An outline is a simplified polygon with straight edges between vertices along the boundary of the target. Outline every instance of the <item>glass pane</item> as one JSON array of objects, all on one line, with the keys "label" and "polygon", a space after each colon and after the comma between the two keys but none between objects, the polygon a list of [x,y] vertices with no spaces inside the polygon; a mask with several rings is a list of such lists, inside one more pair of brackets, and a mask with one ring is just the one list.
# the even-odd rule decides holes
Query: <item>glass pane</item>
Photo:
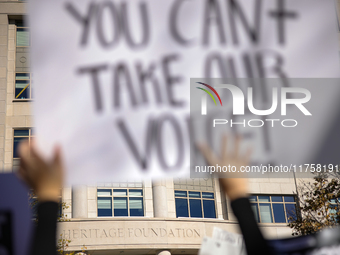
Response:
[{"label": "glass pane", "polygon": [[337,217],[338,206],[336,205],[330,205],[329,213],[331,218],[334,219]]},{"label": "glass pane", "polygon": [[214,199],[214,193],[204,192],[202,192],[202,198],[207,198]]},{"label": "glass pane", "polygon": [[112,209],[112,199],[110,198],[98,198],[98,209]]},{"label": "glass pane", "polygon": [[276,223],[284,223],[286,222],[284,208],[283,204],[275,204],[271,205],[273,206],[274,219]]},{"label": "glass pane", "polygon": [[254,213],[255,218],[258,223],[259,221],[259,217],[258,208],[257,204],[251,204],[251,207]]},{"label": "glass pane", "polygon": [[258,196],[259,202],[270,202],[270,197],[268,196]]},{"label": "glass pane", "polygon": [[272,202],[283,202],[283,200],[282,196],[271,196]]},{"label": "glass pane", "polygon": [[98,189],[97,191],[97,195],[100,196],[111,196],[111,189]]},{"label": "glass pane", "polygon": [[273,222],[272,215],[271,211],[270,204],[260,204],[260,208],[261,222],[264,223],[271,223]]},{"label": "glass pane", "polygon": [[338,206],[337,208],[337,205],[330,205],[329,209],[329,213],[331,213],[336,214]]},{"label": "glass pane", "polygon": [[296,210],[295,204],[285,204],[287,216],[288,222],[289,223],[296,220],[297,219]]},{"label": "glass pane", "polygon": [[127,202],[127,198],[114,198],[114,216],[128,216]]},{"label": "glass pane", "polygon": [[130,216],[144,216],[143,203],[143,198],[130,198],[129,201],[130,212]]},{"label": "glass pane", "polygon": [[249,198],[250,202],[257,202],[257,196],[250,196]]},{"label": "glass pane", "polygon": [[193,217],[202,218],[202,209],[201,200],[195,199],[190,199],[190,217]]},{"label": "glass pane", "polygon": [[331,198],[330,203],[337,203],[336,200],[337,199],[332,199]]},{"label": "glass pane", "polygon": [[28,80],[16,80],[16,84],[15,85],[16,89],[23,89],[31,82]]},{"label": "glass pane", "polygon": [[114,198],[114,209],[127,209],[127,198]]},{"label": "glass pane", "polygon": [[125,189],[114,189],[113,192],[113,196],[127,196],[127,190]]},{"label": "glass pane", "polygon": [[112,217],[112,210],[106,209],[98,209],[98,217]]},{"label": "glass pane", "polygon": [[15,45],[20,46],[30,46],[30,37],[28,29],[24,28],[17,28],[17,36],[16,41],[17,39],[17,44]]},{"label": "glass pane", "polygon": [[203,200],[203,206],[204,214],[204,218],[216,218],[215,205],[214,200]]},{"label": "glass pane", "polygon": [[183,191],[175,190],[175,196],[178,197],[187,197],[187,191]]},{"label": "glass pane", "polygon": [[188,207],[188,203],[187,199],[183,199],[177,198],[175,199],[176,209],[176,217],[189,217]]},{"label": "glass pane", "polygon": [[17,149],[18,150],[19,143],[24,140],[28,138],[16,137],[14,137],[13,148],[13,158],[17,158],[19,157],[18,153]]},{"label": "glass pane", "polygon": [[19,168],[20,164],[20,160],[18,157],[17,159],[13,159],[13,170],[17,170]]},{"label": "glass pane", "polygon": [[200,198],[201,196],[200,192],[197,192],[189,191],[189,197],[196,198]]},{"label": "glass pane", "polygon": [[19,81],[17,80],[15,84],[15,98],[18,99],[25,99],[30,98],[30,90],[29,81],[24,81],[26,80]]},{"label": "glass pane", "polygon": [[141,198],[130,198],[129,201],[129,205],[130,209],[142,209],[143,207],[143,199]]},{"label": "glass pane", "polygon": [[98,210],[98,217],[108,216],[112,216],[112,199],[110,198],[98,198],[97,202]]},{"label": "glass pane", "polygon": [[30,194],[29,201],[29,205],[31,209],[32,213],[32,217],[35,218],[37,218],[37,208],[38,202],[37,198],[32,196],[32,194]]},{"label": "glass pane", "polygon": [[284,196],[285,203],[286,202],[295,202],[295,197],[293,196]]},{"label": "glass pane", "polygon": [[27,136],[28,138],[29,134],[29,130],[27,129],[25,130],[14,130],[14,136]]},{"label": "glass pane", "polygon": [[29,73],[16,73],[16,80],[29,80]]},{"label": "glass pane", "polygon": [[129,189],[129,195],[130,197],[135,196],[143,196],[143,191],[140,189],[136,190],[138,189]]}]

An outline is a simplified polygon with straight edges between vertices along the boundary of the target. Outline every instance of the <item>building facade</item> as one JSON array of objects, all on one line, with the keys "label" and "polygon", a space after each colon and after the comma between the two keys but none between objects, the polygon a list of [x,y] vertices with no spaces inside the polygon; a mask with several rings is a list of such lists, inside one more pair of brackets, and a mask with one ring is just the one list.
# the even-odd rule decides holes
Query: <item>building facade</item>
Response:
[{"label": "building facade", "polygon": [[[232,213],[228,202],[220,190],[218,181],[214,179],[169,179],[165,180],[136,182],[131,181],[116,183],[98,183],[97,187],[83,186],[63,189],[63,201],[72,206],[63,211],[71,221],[59,223],[59,233],[66,239],[72,240],[70,244],[71,249],[80,250],[84,244],[91,254],[197,254],[203,237],[212,235],[213,228],[218,227],[231,232],[239,232],[237,222]],[[291,210],[295,210],[295,187],[293,179],[282,179],[277,178],[268,180],[250,179],[250,190],[254,194],[251,198],[253,208],[266,237],[270,238],[291,237],[291,229],[287,227],[288,218]]]},{"label": "building facade", "polygon": [[[218,227],[233,232],[238,232],[238,226],[227,200],[221,192],[218,181],[214,179],[168,179],[155,181],[149,180],[145,181],[133,180],[117,183],[112,182],[100,183],[96,186],[65,187],[62,192],[62,200],[66,206],[62,212],[69,221],[59,223],[59,238],[72,241],[68,244],[67,251],[80,251],[85,245],[87,250],[91,255],[126,254],[157,254],[161,255],[180,254],[192,255],[197,254],[203,237],[212,235],[213,228]],[[22,139],[31,139],[34,135],[31,111],[31,103],[34,96],[34,90],[33,75],[30,71],[29,49],[31,44],[29,29],[23,22],[23,18],[26,14],[25,2],[16,0],[0,1],[0,167],[5,172],[11,172],[18,164],[17,146]],[[254,178],[249,180],[252,206],[264,235],[269,238],[276,238],[287,237],[291,235],[291,229],[287,227],[290,214],[296,210],[296,186],[293,178],[268,178],[264,179]]]}]

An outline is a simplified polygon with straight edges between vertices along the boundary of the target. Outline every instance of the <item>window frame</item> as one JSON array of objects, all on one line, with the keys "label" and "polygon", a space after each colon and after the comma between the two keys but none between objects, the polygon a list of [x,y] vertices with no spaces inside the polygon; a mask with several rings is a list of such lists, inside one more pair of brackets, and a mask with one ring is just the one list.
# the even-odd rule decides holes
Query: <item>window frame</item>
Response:
[{"label": "window frame", "polygon": [[[24,72],[18,71],[20,72],[15,72],[14,87],[13,89],[14,101],[29,101],[33,99],[32,94],[32,88],[33,78],[32,80],[33,73],[31,72]],[[31,95],[27,98],[16,98],[16,90],[15,92],[16,88],[16,84],[17,78],[16,79],[17,75],[15,74],[28,74],[29,76],[29,95]]]},{"label": "window frame", "polygon": [[[107,217],[107,218],[116,217],[145,217],[145,194],[144,187],[135,188],[137,187],[132,188],[126,187],[127,188],[121,187],[109,187],[111,188],[105,187],[97,187],[97,193],[96,197],[97,207],[97,216],[98,218],[102,218]],[[111,198],[111,202],[112,208],[111,207],[112,212],[112,216],[98,216],[98,198]],[[114,199],[115,197],[122,198],[126,198],[127,200],[127,209],[128,215],[126,216],[115,216],[114,213]],[[142,216],[130,216],[130,198],[136,198],[134,197],[141,198],[142,198],[143,214]],[[114,190],[127,190],[126,195],[127,196],[114,196]],[[130,192],[130,190],[142,190],[142,196],[129,196]],[[102,195],[98,195],[98,190],[109,190],[111,191],[111,195],[109,196]]]},{"label": "window frame", "polygon": [[[175,206],[176,208],[176,198],[182,199],[186,199],[187,200],[188,210],[188,217],[181,217],[183,216],[178,217],[177,214],[177,210],[176,213],[176,218],[188,218],[207,219],[217,219],[216,200],[216,195],[214,191],[206,191],[196,190],[178,189],[174,189]],[[201,201],[201,205],[202,217],[191,217],[190,204],[190,199],[194,199],[199,200]],[[214,201],[215,215],[215,217],[213,218],[205,218],[204,215],[204,208],[203,201],[206,200]],[[176,197],[175,191],[183,191],[187,192],[187,196],[185,197]],[[190,197],[189,196],[189,192],[199,192],[200,194],[200,198]],[[213,199],[207,198],[203,198],[202,193],[211,193],[215,196],[214,197]]]},{"label": "window frame", "polygon": [[[295,194],[252,194],[248,197],[250,198],[256,196],[256,201],[250,201],[250,205],[255,204],[257,205],[258,215],[258,219],[256,219],[257,222],[263,224],[288,224],[289,222],[288,216],[287,213],[286,204],[291,204],[295,205],[295,209],[296,217],[298,217],[298,213],[297,206],[298,206],[297,197]],[[272,219],[273,222],[262,222],[261,217],[261,213],[260,204],[269,204],[270,206],[271,213]],[[273,204],[283,204],[284,213],[285,217],[285,222],[275,222],[274,210],[273,209]],[[259,201],[259,197],[261,197],[262,196],[269,196],[270,200],[269,202],[265,202]],[[274,202],[272,201],[272,197],[276,197],[274,196],[278,196],[282,197],[282,202]],[[287,196],[292,197],[294,198],[294,202],[286,202],[284,198]]]}]

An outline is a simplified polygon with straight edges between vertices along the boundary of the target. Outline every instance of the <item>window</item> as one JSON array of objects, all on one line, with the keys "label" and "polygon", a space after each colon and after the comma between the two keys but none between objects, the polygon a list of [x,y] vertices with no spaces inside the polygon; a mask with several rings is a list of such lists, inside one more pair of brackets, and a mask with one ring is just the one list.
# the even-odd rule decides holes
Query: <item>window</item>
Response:
[{"label": "window", "polygon": [[19,166],[20,161],[19,160],[18,149],[19,143],[25,139],[28,139],[30,143],[33,134],[33,130],[30,128],[27,129],[16,129],[14,130],[13,145],[13,168]]},{"label": "window", "polygon": [[28,99],[32,98],[32,87],[31,89],[32,81],[32,74],[30,73],[16,73],[15,86],[15,99]]},{"label": "window", "polygon": [[264,223],[288,223],[295,220],[297,216],[295,196],[291,196],[271,195],[273,196],[265,195],[254,195],[249,198],[251,203],[251,206],[255,215],[257,222]]},{"label": "window", "polygon": [[31,46],[31,41],[29,29],[28,27],[24,27],[20,24],[17,24],[16,29],[16,46],[19,47],[27,47]]},{"label": "window", "polygon": [[32,216],[35,220],[37,217],[37,208],[38,202],[37,198],[35,194],[32,189],[31,193],[30,191],[29,194],[29,204],[32,211]]},{"label": "window", "polygon": [[192,191],[175,190],[176,217],[182,217],[205,218],[216,218],[214,193],[210,192]]},{"label": "window", "polygon": [[98,213],[98,217],[127,216],[144,216],[143,195],[143,189],[97,189],[97,199]]},{"label": "window", "polygon": [[337,220],[335,219],[340,217],[339,213],[340,199],[340,198],[334,198],[336,199],[332,199],[329,201],[330,205],[329,213],[332,219]]},{"label": "window", "polygon": [[[31,209],[32,213],[32,217],[33,219],[37,219],[37,213],[38,199],[33,190],[30,190],[30,191],[28,194],[29,205]],[[64,221],[60,219],[65,219],[66,214],[65,216],[63,213],[63,205],[62,198],[60,195],[60,202],[58,208],[58,216],[59,220]]]},{"label": "window", "polygon": [[30,30],[27,26],[24,21],[24,17],[19,15],[15,15],[13,16],[9,16],[9,24],[14,25],[16,35],[15,48],[15,80],[14,99],[32,99],[32,93],[31,89],[32,83],[32,75],[30,72],[30,47],[32,43],[32,39],[30,34]]}]

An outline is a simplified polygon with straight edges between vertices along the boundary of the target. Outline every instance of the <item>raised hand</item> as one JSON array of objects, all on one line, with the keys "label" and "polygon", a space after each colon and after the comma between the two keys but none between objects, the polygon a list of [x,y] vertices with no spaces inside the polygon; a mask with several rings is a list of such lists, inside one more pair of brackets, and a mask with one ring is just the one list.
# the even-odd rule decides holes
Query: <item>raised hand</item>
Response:
[{"label": "raised hand", "polygon": [[230,199],[231,200],[235,200],[235,199],[248,196],[248,189],[247,180],[243,174],[240,171],[241,166],[248,166],[251,152],[250,148],[243,156],[239,153],[241,141],[241,136],[235,136],[233,148],[230,153],[227,150],[228,139],[225,134],[222,139],[221,146],[221,151],[219,156],[215,155],[212,149],[206,144],[198,144],[199,149],[205,158],[209,165],[214,166],[218,165],[222,167],[230,165],[236,167],[237,176],[242,178],[233,178],[227,173],[217,173],[217,176],[221,179],[219,179],[221,187]]}]

